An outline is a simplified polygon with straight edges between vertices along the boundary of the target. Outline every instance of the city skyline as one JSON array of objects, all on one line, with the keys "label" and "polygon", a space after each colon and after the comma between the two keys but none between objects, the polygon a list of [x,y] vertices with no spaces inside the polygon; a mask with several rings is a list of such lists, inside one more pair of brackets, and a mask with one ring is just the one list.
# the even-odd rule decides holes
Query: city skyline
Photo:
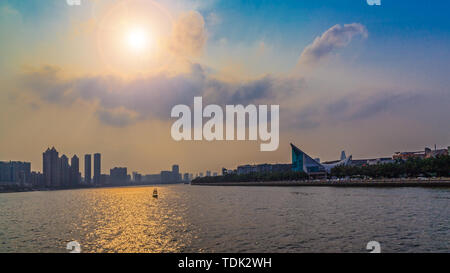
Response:
[{"label": "city skyline", "polygon": [[[448,111],[449,104],[450,26],[446,12],[450,7],[446,2],[428,4],[403,0],[370,7],[365,1],[285,1],[281,4],[240,1],[149,1],[139,0],[117,1],[85,1],[79,6],[68,6],[65,1],[19,1],[5,0],[0,5],[0,38],[2,42],[0,68],[0,111],[3,117],[0,123],[0,160],[27,160],[36,171],[41,164],[41,153],[51,144],[63,151],[73,151],[83,160],[84,155],[99,151],[107,156],[102,159],[102,173],[115,166],[131,166],[140,173],[151,173],[165,169],[173,161],[194,173],[217,171],[224,167],[250,163],[288,162],[289,146],[281,143],[301,143],[305,150],[324,161],[335,160],[342,149],[352,153],[355,158],[391,156],[393,152],[422,149],[424,145],[446,147],[450,141]],[[280,105],[280,146],[275,152],[260,152],[258,143],[246,141],[201,141],[177,142],[172,139],[170,111],[177,103],[191,106],[194,96],[202,96],[205,104]],[[80,162],[80,170],[84,175],[84,163]]]},{"label": "city skyline", "polygon": [[[25,160],[16,161],[14,160],[0,160],[0,181],[8,182],[17,182],[23,180],[29,182],[31,174],[42,175],[44,186],[73,186],[81,183],[89,185],[100,186],[104,184],[104,176],[109,177],[112,173],[116,173],[120,176],[127,177],[125,180],[137,182],[165,183],[162,181],[177,181],[182,182],[189,181],[197,177],[223,175],[230,171],[239,174],[246,173],[252,170],[258,170],[257,172],[280,170],[294,169],[294,154],[291,155],[292,163],[270,161],[262,163],[258,163],[254,161],[241,164],[235,164],[231,168],[222,166],[221,171],[217,171],[209,169],[203,169],[198,172],[186,171],[180,172],[179,164],[173,164],[171,171],[160,170],[139,172],[128,167],[119,167],[115,165],[103,171],[101,168],[102,153],[94,153],[94,163],[91,159],[93,154],[85,154],[85,159],[82,165],[89,167],[90,179],[86,179],[86,169],[80,169],[80,161],[76,153],[71,157],[69,162],[69,158],[64,152],[60,157],[57,149],[53,146],[52,148],[48,147],[42,155],[42,167],[41,171],[32,168],[33,164]],[[328,173],[335,166],[339,165],[342,161],[348,161],[357,166],[390,163],[396,160],[405,160],[416,157],[421,158],[435,157],[441,155],[448,155],[450,152],[450,145],[443,148],[435,145],[433,149],[426,147],[422,150],[402,151],[393,152],[391,157],[367,157],[355,159],[352,155],[346,158],[346,151],[341,151],[339,159],[328,161],[324,161],[316,157],[313,159],[306,155],[310,161],[315,161],[320,165],[325,167]],[[4,164],[14,164],[10,167],[17,170],[16,172],[3,170]],[[94,180],[92,174],[92,166],[97,174],[98,180]],[[293,146],[291,142],[291,149],[299,149]],[[20,174],[21,170],[26,170],[24,174]],[[27,174],[26,177],[18,177]],[[10,181],[7,179],[14,176]],[[287,169],[287,165],[292,166]]]}]

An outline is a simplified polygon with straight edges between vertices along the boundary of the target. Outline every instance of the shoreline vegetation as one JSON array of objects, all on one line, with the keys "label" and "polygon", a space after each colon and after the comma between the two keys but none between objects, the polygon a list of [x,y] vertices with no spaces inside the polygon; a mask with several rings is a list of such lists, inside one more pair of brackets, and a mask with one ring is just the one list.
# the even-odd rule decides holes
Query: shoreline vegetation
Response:
[{"label": "shoreline vegetation", "polygon": [[375,186],[402,186],[406,187],[415,186],[439,186],[450,187],[450,156],[440,156],[433,158],[412,158],[405,161],[399,160],[391,163],[357,166],[335,166],[327,176],[322,179],[312,179],[306,172],[293,172],[295,171],[273,173],[269,172],[265,173],[256,173],[238,174],[234,173],[221,176],[210,177],[200,177],[195,179],[190,183],[193,185],[217,185],[282,186],[362,186],[366,187]]},{"label": "shoreline vegetation", "polygon": [[313,180],[291,181],[263,181],[255,182],[253,181],[245,182],[191,182],[191,185],[204,186],[268,186],[291,187],[295,186],[318,187],[450,187],[450,178],[433,178],[431,179],[380,179],[374,180],[364,179],[332,180],[334,179]]}]

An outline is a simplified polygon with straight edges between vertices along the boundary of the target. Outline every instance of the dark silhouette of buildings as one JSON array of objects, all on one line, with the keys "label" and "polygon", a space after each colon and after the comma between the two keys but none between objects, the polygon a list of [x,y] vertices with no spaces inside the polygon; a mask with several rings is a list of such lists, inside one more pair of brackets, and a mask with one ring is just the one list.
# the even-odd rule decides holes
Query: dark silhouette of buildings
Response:
[{"label": "dark silhouette of buildings", "polygon": [[95,155],[94,153],[94,174],[93,181],[95,185],[100,185],[101,183],[101,155],[100,153],[96,153]]},{"label": "dark silhouette of buildings", "polygon": [[31,183],[30,179],[31,177],[31,163],[28,162],[11,161],[7,162],[0,162],[0,182],[5,182],[22,184]]},{"label": "dark silhouette of buildings", "polygon": [[71,158],[70,177],[70,186],[75,186],[79,185],[81,179],[80,179],[79,164],[79,158],[75,155]]},{"label": "dark silhouette of buildings", "polygon": [[59,187],[60,185],[60,173],[59,158],[59,154],[53,146],[52,149],[47,149],[43,154],[43,167],[44,183],[46,187]]},{"label": "dark silhouette of buildings", "polygon": [[[54,188],[61,187],[73,187],[79,185],[81,178],[79,170],[79,159],[75,154],[71,159],[70,165],[67,155],[62,155],[60,158],[58,152],[53,146],[52,149],[47,149],[43,154],[43,181],[42,186]],[[35,173],[34,181],[40,181],[40,178]]]},{"label": "dark silhouette of buildings", "polygon": [[91,182],[91,156],[90,154],[86,154],[85,157],[85,173],[84,180],[86,184],[90,184]]},{"label": "dark silhouette of buildings", "polygon": [[112,169],[110,169],[110,183],[114,185],[122,185],[128,182],[128,179],[127,168],[121,167],[116,167]]},{"label": "dark silhouette of buildings", "polygon": [[60,159],[59,160],[59,165],[61,177],[61,181],[60,185],[63,187],[68,187],[70,183],[70,167],[69,163],[68,158],[66,155],[62,155]]}]

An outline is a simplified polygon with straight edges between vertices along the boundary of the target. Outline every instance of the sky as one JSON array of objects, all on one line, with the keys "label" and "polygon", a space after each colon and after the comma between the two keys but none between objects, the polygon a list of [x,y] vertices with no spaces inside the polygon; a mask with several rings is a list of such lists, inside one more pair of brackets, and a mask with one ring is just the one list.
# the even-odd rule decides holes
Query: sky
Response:
[{"label": "sky", "polygon": [[[87,153],[102,152],[102,173],[108,173],[110,168],[121,166],[145,174],[170,169],[172,164],[179,164],[181,172],[204,173],[208,170],[220,172],[222,167],[233,168],[240,164],[273,163],[290,163],[290,142],[322,161],[338,159],[342,150],[356,158],[391,156],[394,152],[422,150],[426,147],[447,147],[450,143],[450,96],[448,71],[450,67],[450,4],[445,1],[381,1],[381,6],[369,6],[364,0],[344,1],[333,0],[313,1],[163,0],[156,1],[146,0],[113,1],[109,0],[81,0],[81,5],[68,5],[66,0],[0,1],[0,160],[31,161],[33,170],[42,171],[42,152],[53,145],[61,154],[82,156]],[[280,147],[274,152],[260,152],[258,141],[174,141],[169,130],[175,120],[170,117],[171,108],[178,104],[193,105],[193,96],[202,96],[204,104],[280,105]]]}]

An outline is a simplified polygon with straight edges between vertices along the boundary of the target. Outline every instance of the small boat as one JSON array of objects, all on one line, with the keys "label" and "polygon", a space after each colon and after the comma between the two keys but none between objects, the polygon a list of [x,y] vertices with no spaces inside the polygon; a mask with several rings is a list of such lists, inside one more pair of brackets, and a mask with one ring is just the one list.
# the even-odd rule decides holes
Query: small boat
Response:
[{"label": "small boat", "polygon": [[158,198],[158,194],[157,189],[156,187],[153,192],[153,195],[152,195],[154,198]]}]

